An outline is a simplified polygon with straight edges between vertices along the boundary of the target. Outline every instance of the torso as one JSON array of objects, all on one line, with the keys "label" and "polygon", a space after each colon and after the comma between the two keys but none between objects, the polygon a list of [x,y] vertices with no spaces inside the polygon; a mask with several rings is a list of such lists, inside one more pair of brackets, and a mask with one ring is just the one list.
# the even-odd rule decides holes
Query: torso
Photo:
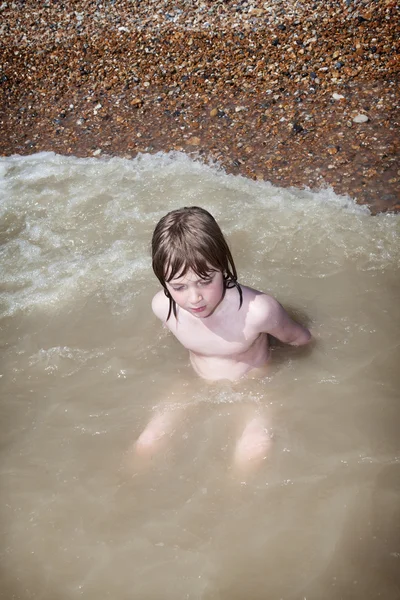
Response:
[{"label": "torso", "polygon": [[191,364],[198,375],[205,379],[214,380],[226,379],[235,380],[242,378],[244,376],[251,376],[254,371],[263,367],[267,364],[269,357],[269,350],[267,334],[261,333],[249,347],[244,349],[240,352],[223,356],[209,356],[200,354],[190,351]]},{"label": "torso", "polygon": [[[204,319],[198,318],[177,306],[177,320],[172,313],[165,324],[181,343],[189,352],[192,365],[197,374],[207,380],[218,380],[223,379],[236,380],[246,375],[250,375],[254,369],[259,369],[267,364],[269,357],[269,350],[268,337],[266,333],[261,333],[251,317],[251,303],[259,293],[242,285],[243,299],[243,305],[239,310],[239,296],[236,289],[228,289],[222,302],[215,313]],[[166,309],[169,302],[165,297]]]}]

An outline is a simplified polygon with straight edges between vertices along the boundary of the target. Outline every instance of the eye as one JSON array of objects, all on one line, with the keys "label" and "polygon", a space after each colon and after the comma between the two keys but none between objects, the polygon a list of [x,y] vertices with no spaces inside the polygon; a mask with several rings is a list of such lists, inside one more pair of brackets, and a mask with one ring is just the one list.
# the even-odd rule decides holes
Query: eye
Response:
[{"label": "eye", "polygon": [[177,287],[173,287],[171,288],[175,291],[183,291],[184,287],[185,286],[179,286]]},{"label": "eye", "polygon": [[202,280],[200,283],[199,281],[200,285],[204,286],[209,285],[212,281],[212,279],[208,279],[206,280]]}]

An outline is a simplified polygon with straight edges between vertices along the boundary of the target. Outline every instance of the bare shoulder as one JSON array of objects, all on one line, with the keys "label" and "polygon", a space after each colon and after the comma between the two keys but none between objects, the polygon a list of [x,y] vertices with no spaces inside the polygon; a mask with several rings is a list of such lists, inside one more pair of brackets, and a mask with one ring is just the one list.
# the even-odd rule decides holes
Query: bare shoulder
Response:
[{"label": "bare shoulder", "polygon": [[278,301],[270,295],[255,289],[242,285],[243,299],[249,307],[249,312],[255,317],[259,315],[265,316],[266,314],[273,313],[281,308],[282,308]]},{"label": "bare shoulder", "polygon": [[275,298],[265,293],[246,286],[241,286],[242,288],[244,302],[248,305],[249,318],[250,317],[254,323],[263,323],[267,320],[275,321],[279,319],[281,312],[285,310]]},{"label": "bare shoulder", "polygon": [[307,328],[296,322],[292,319],[280,303],[270,295],[244,287],[243,290],[244,301],[248,307],[248,322],[258,331],[270,334],[285,343],[297,346],[307,344],[311,338],[311,333]]},{"label": "bare shoulder", "polygon": [[169,309],[169,300],[165,295],[163,290],[158,291],[152,299],[152,309],[155,315],[161,320],[165,322],[167,318]]}]

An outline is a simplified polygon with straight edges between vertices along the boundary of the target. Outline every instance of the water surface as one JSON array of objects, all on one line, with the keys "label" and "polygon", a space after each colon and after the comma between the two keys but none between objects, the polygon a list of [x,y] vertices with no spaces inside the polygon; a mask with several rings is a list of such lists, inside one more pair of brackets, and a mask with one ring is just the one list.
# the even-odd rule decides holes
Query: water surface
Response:
[{"label": "water surface", "polygon": [[[81,159],[44,154],[0,159],[1,347],[1,594],[4,598],[148,600],[202,599],[207,600],[398,599],[400,566],[399,309],[399,215],[370,215],[367,209],[326,189],[317,193],[283,189],[233,176],[178,154],[143,155],[132,161],[120,159]],[[184,205],[200,205],[214,213],[229,241],[242,282],[272,294],[313,331],[316,342],[313,350],[274,346],[270,373],[260,381],[208,385],[192,374],[186,353],[151,314],[150,303],[158,285],[151,271],[150,240],[154,225],[165,212]],[[172,388],[185,409],[163,452],[142,466],[126,453],[158,405]],[[275,437],[270,455],[257,472],[238,474],[232,465],[234,447],[249,406],[267,416]]]}]

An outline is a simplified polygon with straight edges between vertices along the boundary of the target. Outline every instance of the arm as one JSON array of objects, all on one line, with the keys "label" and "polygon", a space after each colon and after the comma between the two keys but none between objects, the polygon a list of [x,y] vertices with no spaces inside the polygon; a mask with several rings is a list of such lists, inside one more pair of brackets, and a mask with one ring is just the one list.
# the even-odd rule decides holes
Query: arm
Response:
[{"label": "arm", "polygon": [[282,342],[295,346],[301,346],[307,344],[311,339],[311,334],[309,330],[292,319],[281,305],[272,297],[263,294],[257,298],[259,305],[257,309],[260,319],[260,323],[261,331],[270,334]]}]

